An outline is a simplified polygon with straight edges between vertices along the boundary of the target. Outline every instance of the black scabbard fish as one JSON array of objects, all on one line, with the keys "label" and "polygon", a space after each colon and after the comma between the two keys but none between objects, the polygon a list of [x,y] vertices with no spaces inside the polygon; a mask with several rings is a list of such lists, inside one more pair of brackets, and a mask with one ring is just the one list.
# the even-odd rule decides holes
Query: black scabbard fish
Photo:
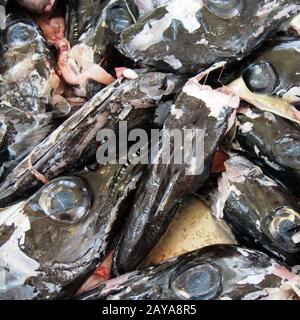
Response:
[{"label": "black scabbard fish", "polygon": [[167,3],[171,2],[173,0],[134,0],[135,4],[136,4],[139,15],[139,17],[141,17],[151,12],[158,7],[159,7],[166,4]]},{"label": "black scabbard fish", "polygon": [[187,4],[186,0],[173,0],[155,9],[122,32],[120,45],[118,47],[120,51],[135,61],[152,66],[158,69],[169,70],[182,73],[196,73],[219,61],[234,61],[242,59],[262,43],[266,38],[275,33],[283,22],[288,20],[292,15],[300,11],[300,5],[291,0],[259,0],[249,1],[243,0],[239,1],[191,0]]},{"label": "black scabbard fish", "polygon": [[96,300],[100,299],[115,300],[258,300],[263,299],[270,300],[275,299],[286,300],[299,297],[299,289],[300,281],[299,276],[294,274],[287,268],[260,252],[232,245],[212,245],[169,260],[159,265],[149,267],[143,270],[126,274],[102,284],[97,288],[78,297],[83,300]]},{"label": "black scabbard fish", "polygon": [[244,70],[241,72],[241,76],[228,85],[232,92],[238,95],[244,100],[258,108],[264,111],[270,112],[300,124],[300,111],[296,108],[300,103],[300,75],[299,71],[300,59],[300,42],[298,38],[282,37],[269,40],[246,61]]},{"label": "black scabbard fish", "polygon": [[[197,191],[204,183],[210,174],[212,160],[217,149],[230,127],[235,116],[235,110],[239,105],[239,99],[221,90],[214,90],[210,87],[200,85],[198,81],[206,72],[197,77],[193,78],[187,82],[174,104],[163,128],[163,134],[166,138],[172,135],[172,130],[180,133],[185,140],[184,148],[168,138],[164,141],[170,141],[170,160],[168,164],[163,163],[164,145],[158,151],[158,161],[150,166],[142,180],[141,186],[137,192],[131,213],[114,255],[113,269],[114,273],[119,274],[134,270],[154,247],[167,229],[175,214],[177,205],[190,193]],[[176,159],[178,152],[186,147],[191,142],[191,147],[186,149],[181,162]],[[202,144],[199,149],[196,136],[199,132]]]},{"label": "black scabbard fish", "polygon": [[0,154],[0,181],[4,179],[39,143],[44,140],[47,136],[60,122],[55,121],[55,113],[54,104],[52,104],[52,94],[58,83],[58,78],[55,74],[54,69],[55,60],[47,46],[45,41],[36,25],[32,20],[23,18],[9,22],[5,29],[0,33],[0,52],[1,56],[0,67],[0,140],[1,149]]},{"label": "black scabbard fish", "polygon": [[245,158],[239,155],[231,155],[230,159],[224,163],[226,170],[222,175],[218,182],[218,188],[211,193],[211,201],[213,213],[220,221],[225,222],[239,243],[262,250],[290,265],[300,264],[300,203],[299,199],[289,192],[279,183],[265,175],[260,168]]},{"label": "black scabbard fish", "polygon": [[[99,130],[105,128],[116,129],[120,120],[129,121],[128,126],[129,128],[132,121],[136,127],[145,125],[145,122],[151,122],[155,109],[159,104],[163,97],[168,97],[177,92],[179,84],[181,88],[181,78],[170,74],[152,72],[143,74],[137,79],[128,81],[122,80],[118,80],[97,94],[79,110],[54,131],[43,141],[16,167],[12,171],[3,181],[0,186],[0,207],[6,206],[21,198],[29,195],[42,184],[41,180],[37,176],[43,176],[42,181],[46,179],[51,180],[74,166],[78,161],[87,156],[86,151],[92,144],[96,144],[96,137]],[[96,152],[96,148],[92,154],[95,160]]]},{"label": "black scabbard fish", "polygon": [[236,137],[238,144],[237,148],[241,147],[247,157],[262,167],[269,175],[278,180],[290,190],[298,196],[300,195],[300,130],[299,126],[292,122],[283,118],[268,112],[261,111],[252,107],[241,108],[237,116],[238,122]]},{"label": "black scabbard fish", "polygon": [[22,201],[10,207],[0,210],[0,299],[49,299],[70,297],[74,295],[88,275],[93,272],[97,264],[101,261],[114,240],[130,206],[130,199],[137,186],[143,171],[143,166],[129,162],[124,165],[106,165],[94,170],[56,178],[43,187],[27,201]]}]

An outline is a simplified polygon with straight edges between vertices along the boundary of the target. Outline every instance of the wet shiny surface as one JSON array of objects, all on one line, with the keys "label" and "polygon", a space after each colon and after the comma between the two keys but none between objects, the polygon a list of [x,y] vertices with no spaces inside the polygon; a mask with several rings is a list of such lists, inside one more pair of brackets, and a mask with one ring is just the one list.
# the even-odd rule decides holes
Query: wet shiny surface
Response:
[{"label": "wet shiny surface", "polygon": [[[300,3],[289,0],[56,0],[0,0],[0,217],[0,299],[139,299],[220,300],[292,299],[300,295],[300,276],[291,272],[294,264],[299,264],[300,238],[299,164],[300,106],[298,18],[290,19],[300,12]],[[155,142],[157,147],[147,165],[134,163],[138,157],[145,163],[148,154],[149,140],[143,138],[154,129],[164,129],[163,138],[170,138],[170,129],[184,134],[184,146],[175,139],[170,140],[171,162],[165,164],[163,143]],[[136,145],[125,141],[124,120],[128,129],[143,129],[143,137]],[[115,156],[126,161],[119,164],[108,164],[106,154],[124,146]],[[203,151],[194,140],[204,134]],[[178,164],[178,151],[184,158]],[[122,153],[128,149],[128,158]]]},{"label": "wet shiny surface", "polygon": [[280,297],[287,299],[296,296],[297,290],[284,288],[288,278],[296,287],[299,282],[299,277],[292,274],[289,270],[270,259],[267,255],[240,247],[229,245],[214,245],[197,250],[166,261],[164,263],[126,274],[106,282],[94,289],[78,297],[78,299],[87,300],[103,299],[112,300],[139,300],[143,299],[158,300],[190,300],[194,299],[205,300],[243,300],[272,299]]},{"label": "wet shiny surface", "polygon": [[272,0],[238,1],[231,0],[225,1],[205,1],[191,0],[184,14],[181,8],[187,3],[183,0],[175,0],[157,8],[147,15],[141,18],[138,24],[131,26],[121,34],[120,50],[136,62],[147,64],[158,69],[168,70],[185,73],[196,73],[218,61],[225,60],[232,62],[243,58],[250,52],[260,45],[265,38],[276,32],[279,25],[289,16],[298,11],[300,7],[287,1],[281,0],[275,4]]}]

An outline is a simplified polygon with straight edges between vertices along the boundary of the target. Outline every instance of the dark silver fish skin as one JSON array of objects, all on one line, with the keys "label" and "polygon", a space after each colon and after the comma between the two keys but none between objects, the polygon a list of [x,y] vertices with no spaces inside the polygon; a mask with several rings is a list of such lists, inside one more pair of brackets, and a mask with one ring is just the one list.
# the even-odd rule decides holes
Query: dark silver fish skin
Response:
[{"label": "dark silver fish skin", "polygon": [[129,199],[136,188],[142,174],[143,166],[128,163],[124,165],[107,165],[96,170],[71,176],[59,177],[43,187],[26,202],[21,202],[9,208],[0,210],[0,268],[1,272],[0,299],[52,299],[72,296],[90,273],[103,258],[109,248],[128,209]]},{"label": "dark silver fish skin", "polygon": [[[204,146],[200,151],[203,156],[203,166],[196,171],[193,162],[194,157],[201,161],[197,155],[196,142],[187,153],[182,164],[175,164],[174,159],[178,146],[171,142],[171,160],[169,164],[163,164],[160,157],[159,163],[149,166],[135,198],[132,210],[114,254],[113,263],[113,272],[118,275],[134,270],[150,252],[165,232],[176,213],[176,208],[187,195],[198,190],[204,183],[210,174],[212,160],[217,149],[224,137],[226,132],[230,127],[230,120],[239,104],[238,98],[219,93],[209,90],[205,101],[205,94],[201,96],[205,90],[194,78],[187,83],[178,97],[164,126],[167,133],[174,129],[179,130],[183,137],[185,129],[203,130]],[[210,99],[219,100],[215,106],[210,106]],[[191,135],[185,141],[194,141],[195,137]],[[161,148],[158,153],[163,152]]]},{"label": "dark silver fish skin", "polygon": [[[49,180],[53,179],[76,164],[78,160],[84,158],[86,150],[92,143],[96,143],[96,136],[99,130],[103,128],[115,128],[118,124],[119,120],[130,120],[128,127],[139,126],[151,121],[156,107],[158,106],[162,99],[176,93],[181,85],[181,78],[170,74],[151,72],[146,74],[142,74],[138,79],[129,81],[119,80],[107,87],[96,95],[79,110],[54,131],[31,152],[4,180],[0,186],[0,207],[6,206],[25,196],[30,195],[33,190],[41,186],[41,183],[32,172],[29,167],[30,161],[35,169]],[[95,160],[95,152],[93,155]]]},{"label": "dark silver fish skin", "polygon": [[295,105],[300,104],[300,75],[296,66],[300,66],[300,40],[296,38],[288,38],[277,38],[267,41],[265,45],[261,49],[254,53],[255,58],[251,61],[249,66],[242,73],[244,82],[252,92],[269,95],[276,95]]},{"label": "dark silver fish skin", "polygon": [[52,81],[54,72],[53,66],[54,60],[44,40],[37,27],[32,20],[22,19],[13,22],[7,26],[5,30],[1,32],[0,49],[1,56],[0,67],[0,109],[1,113],[0,120],[0,142],[1,146],[0,157],[0,181],[31,152],[33,148],[45,138],[51,131],[54,127],[54,110],[51,104],[53,85]]},{"label": "dark silver fish skin", "polygon": [[242,156],[236,155],[231,155],[230,159],[224,163],[226,170],[222,175],[218,183],[218,189],[211,193],[211,202],[214,215],[219,219],[225,222],[232,232],[235,237],[241,244],[260,249],[290,265],[299,264],[300,258],[300,203],[299,199],[285,189],[281,185],[264,174],[260,168]]},{"label": "dark silver fish skin", "polygon": [[78,42],[83,43],[93,48],[95,55],[95,62],[99,63],[102,58],[108,58],[109,53],[113,50],[114,46],[119,40],[120,33],[135,22],[137,17],[137,11],[133,0],[105,0],[100,6],[96,3],[94,6],[94,11],[88,21],[79,32]]},{"label": "dark silver fish skin", "polygon": [[226,300],[254,300],[267,298],[271,296],[272,289],[284,291],[281,287],[288,281],[282,274],[296,278],[295,283],[299,285],[299,277],[294,275],[288,270],[264,254],[260,252],[231,245],[214,245],[197,250],[172,259],[156,266],[149,267],[143,270],[126,274],[102,284],[97,288],[78,297],[83,300],[96,300],[100,299],[115,300]]},{"label": "dark silver fish skin", "polygon": [[236,134],[236,138],[240,146],[248,158],[257,163],[270,175],[274,178],[280,180],[281,183],[287,187],[298,196],[300,196],[300,130],[298,126],[287,120],[278,116],[249,107],[237,115],[238,125]]},{"label": "dark silver fish skin", "polygon": [[[268,37],[275,32],[282,23],[300,10],[300,5],[288,0],[276,1],[272,0],[234,1],[228,3],[224,6],[221,2],[196,0],[190,0],[188,7],[185,0],[174,0],[156,9],[122,32],[119,49],[127,56],[137,62],[153,66],[157,69],[183,73],[196,73],[218,61],[225,60],[229,62],[239,60],[243,58],[257,47]],[[182,11],[182,6],[186,6],[186,10]]]}]

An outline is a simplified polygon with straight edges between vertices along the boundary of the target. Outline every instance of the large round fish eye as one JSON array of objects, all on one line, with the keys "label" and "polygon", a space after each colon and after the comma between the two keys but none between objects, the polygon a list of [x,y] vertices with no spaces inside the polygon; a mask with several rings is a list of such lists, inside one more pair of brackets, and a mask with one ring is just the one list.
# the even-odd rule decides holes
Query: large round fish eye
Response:
[{"label": "large round fish eye", "polygon": [[63,223],[71,224],[76,223],[83,219],[90,209],[91,203],[91,196],[85,183],[81,179],[73,177],[63,177],[51,181],[42,191],[38,199],[38,205],[48,217]]},{"label": "large round fish eye", "polygon": [[272,238],[276,245],[288,252],[294,253],[300,251],[300,213],[289,207],[280,207],[275,210],[275,212],[271,213],[263,223],[263,227],[266,232],[271,235]]},{"label": "large round fish eye", "polygon": [[262,63],[250,65],[247,69],[244,70],[243,75],[243,79],[248,87],[252,92],[263,93],[269,93],[269,94],[273,93],[276,87],[278,81],[278,77],[272,65],[266,62],[262,62]]},{"label": "large round fish eye", "polygon": [[237,16],[243,11],[244,7],[244,1],[242,0],[204,0],[204,3],[207,8],[215,15],[221,18],[226,19],[230,19],[236,16]]},{"label": "large round fish eye", "polygon": [[186,300],[208,300],[216,298],[219,294],[221,290],[222,286],[222,279],[220,274],[217,268],[212,265],[207,263],[207,264],[188,266],[183,269],[179,270],[172,275],[171,280],[171,289],[179,299]]},{"label": "large round fish eye", "polygon": [[20,22],[13,25],[8,29],[7,34],[7,41],[9,46],[12,47],[20,47],[32,42],[36,37],[37,33],[34,27],[28,24],[27,24]]},{"label": "large round fish eye", "polygon": [[133,19],[130,13],[124,8],[120,6],[116,6],[112,8],[111,8],[108,15],[108,19],[107,23],[111,31],[117,34],[121,33],[123,30],[133,24]]}]

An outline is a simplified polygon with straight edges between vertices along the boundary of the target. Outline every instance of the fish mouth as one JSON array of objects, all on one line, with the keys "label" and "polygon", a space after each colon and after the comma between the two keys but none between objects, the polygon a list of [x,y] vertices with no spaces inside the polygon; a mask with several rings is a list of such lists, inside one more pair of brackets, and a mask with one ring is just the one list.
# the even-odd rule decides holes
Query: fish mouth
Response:
[{"label": "fish mouth", "polygon": [[[238,96],[243,100],[263,111],[266,111],[277,115],[299,124],[300,124],[300,111],[296,109],[297,108],[288,101],[295,101],[295,97],[291,93],[286,96],[286,101],[283,96],[282,98],[263,94],[254,93],[249,90],[243,78],[241,77],[232,82],[226,86],[234,94]],[[296,97],[298,99],[300,98]]]}]

